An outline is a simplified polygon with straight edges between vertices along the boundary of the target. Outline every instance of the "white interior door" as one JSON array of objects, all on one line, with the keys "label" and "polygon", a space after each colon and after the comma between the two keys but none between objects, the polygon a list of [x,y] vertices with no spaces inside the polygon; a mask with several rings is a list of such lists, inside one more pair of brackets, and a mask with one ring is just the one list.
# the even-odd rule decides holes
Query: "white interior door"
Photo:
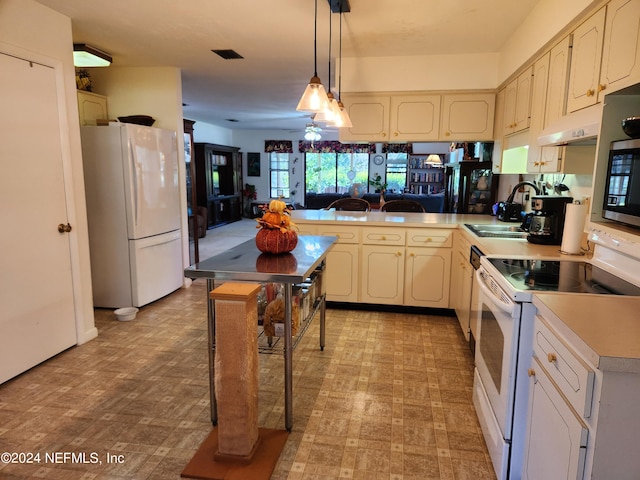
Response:
[{"label": "white interior door", "polygon": [[0,384],[76,343],[76,331],[74,314],[69,234],[58,232],[58,224],[68,225],[65,196],[60,127],[57,103],[56,73],[55,69],[0,53],[0,161],[3,169],[0,178],[0,222],[3,226],[0,237]]}]

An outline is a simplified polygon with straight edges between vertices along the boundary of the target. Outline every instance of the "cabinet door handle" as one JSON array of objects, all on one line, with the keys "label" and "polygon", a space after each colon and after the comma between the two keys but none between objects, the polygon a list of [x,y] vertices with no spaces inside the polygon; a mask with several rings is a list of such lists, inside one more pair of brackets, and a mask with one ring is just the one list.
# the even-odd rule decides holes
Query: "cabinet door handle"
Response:
[{"label": "cabinet door handle", "polygon": [[595,92],[593,89],[588,89],[586,93],[586,96],[589,97],[594,96]]},{"label": "cabinet door handle", "polygon": [[59,233],[67,233],[71,232],[72,228],[70,224],[68,223],[66,224],[59,224],[57,228]]},{"label": "cabinet door handle", "polygon": [[599,84],[598,87],[598,91],[601,92],[605,90],[607,86],[602,84]]},{"label": "cabinet door handle", "polygon": [[402,252],[399,252],[399,250],[396,254],[397,258],[398,257],[402,256]]},{"label": "cabinet door handle", "polygon": [[399,136],[399,134],[396,130],[396,132],[394,132],[394,136],[397,136],[395,137]]},{"label": "cabinet door handle", "polygon": [[411,252],[410,255],[411,257],[415,257],[415,253],[413,252]]},{"label": "cabinet door handle", "polygon": [[548,352],[547,358],[549,363],[552,363],[557,361],[557,356],[555,353],[551,352],[549,354]]},{"label": "cabinet door handle", "polygon": [[528,371],[528,376],[530,377],[534,377],[536,374],[535,370],[533,368],[529,368]]},{"label": "cabinet door handle", "polygon": [[386,137],[386,132],[382,132],[381,135],[382,137]]},{"label": "cabinet door handle", "polygon": [[446,131],[448,132],[445,132],[445,136],[450,136],[450,132]]}]

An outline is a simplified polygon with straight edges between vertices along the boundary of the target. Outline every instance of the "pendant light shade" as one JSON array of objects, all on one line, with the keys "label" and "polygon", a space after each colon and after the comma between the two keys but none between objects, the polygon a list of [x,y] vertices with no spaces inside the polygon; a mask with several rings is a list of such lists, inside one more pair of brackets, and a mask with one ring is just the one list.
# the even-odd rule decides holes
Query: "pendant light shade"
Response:
[{"label": "pendant light shade", "polygon": [[319,1],[315,0],[314,31],[314,74],[311,78],[296,108],[297,111],[316,113],[324,109],[328,103],[327,94],[317,73],[317,7]]}]

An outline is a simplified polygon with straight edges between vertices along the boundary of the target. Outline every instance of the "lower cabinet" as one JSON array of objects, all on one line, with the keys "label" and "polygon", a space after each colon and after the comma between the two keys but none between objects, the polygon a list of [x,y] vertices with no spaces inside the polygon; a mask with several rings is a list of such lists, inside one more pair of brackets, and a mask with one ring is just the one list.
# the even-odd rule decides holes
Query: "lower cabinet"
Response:
[{"label": "lower cabinet", "polygon": [[588,432],[587,427],[570,406],[550,378],[536,357],[531,360],[529,399],[529,412],[527,420],[527,439],[522,478],[529,480],[541,480],[582,479],[584,473]]},{"label": "lower cabinet", "polygon": [[472,284],[474,271],[468,259],[470,246],[465,249],[465,251],[462,246],[453,253],[454,257],[451,267],[451,283],[454,287],[451,292],[451,306],[455,311],[463,333],[468,342],[470,335],[471,305]]},{"label": "lower cabinet", "polygon": [[404,305],[422,307],[449,308],[449,292],[451,257],[451,249],[444,247],[439,248],[417,247],[410,247],[406,249],[405,268],[404,301]]},{"label": "lower cabinet", "polygon": [[345,224],[302,222],[295,218],[299,235],[337,236],[337,241],[327,255],[325,277],[327,301],[397,305],[437,308],[450,308],[450,293],[452,244],[453,228],[411,228],[354,226]]},{"label": "lower cabinet", "polygon": [[361,266],[362,278],[361,301],[367,303],[402,305],[404,297],[404,246],[370,245],[362,245],[362,261]]}]

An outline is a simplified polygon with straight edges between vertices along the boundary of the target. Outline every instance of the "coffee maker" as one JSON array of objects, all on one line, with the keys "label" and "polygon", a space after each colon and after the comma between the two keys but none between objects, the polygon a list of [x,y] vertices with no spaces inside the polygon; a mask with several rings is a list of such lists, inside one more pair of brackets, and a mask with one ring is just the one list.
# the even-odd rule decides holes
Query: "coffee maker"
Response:
[{"label": "coffee maker", "polygon": [[572,203],[573,197],[557,196],[549,196],[541,195],[532,197],[531,206],[533,211],[526,215],[521,228],[530,233],[526,236],[528,241],[535,244],[556,245],[561,245],[564,226],[566,204]]}]

